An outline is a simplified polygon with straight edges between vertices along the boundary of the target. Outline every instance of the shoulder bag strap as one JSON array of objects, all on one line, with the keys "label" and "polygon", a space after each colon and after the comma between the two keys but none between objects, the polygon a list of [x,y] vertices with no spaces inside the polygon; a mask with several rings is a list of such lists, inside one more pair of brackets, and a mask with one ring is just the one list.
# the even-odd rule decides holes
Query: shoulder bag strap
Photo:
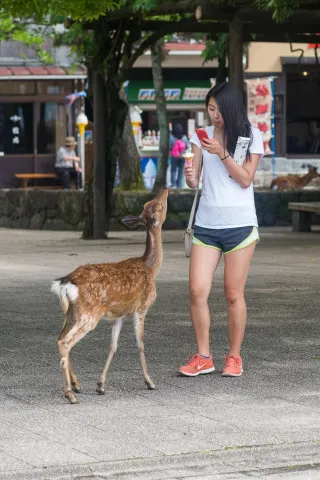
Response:
[{"label": "shoulder bag strap", "polygon": [[187,230],[189,232],[191,232],[194,218],[195,214],[195,210],[196,208],[199,191],[199,189],[201,174],[203,163],[203,159],[201,155],[201,161],[199,173],[199,179],[198,184],[194,198],[194,199],[190,215]]}]

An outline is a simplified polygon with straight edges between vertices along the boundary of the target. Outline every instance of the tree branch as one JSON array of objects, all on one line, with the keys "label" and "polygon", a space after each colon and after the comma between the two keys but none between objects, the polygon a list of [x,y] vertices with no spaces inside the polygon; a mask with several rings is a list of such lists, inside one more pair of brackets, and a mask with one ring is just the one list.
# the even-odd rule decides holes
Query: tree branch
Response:
[{"label": "tree branch", "polygon": [[124,37],[123,36],[125,32],[125,24],[124,20],[121,20],[118,24],[118,26],[116,34],[113,40],[112,41],[112,46],[110,50],[106,59],[107,63],[110,57],[111,58],[114,54],[115,53],[119,42],[120,36]]},{"label": "tree branch", "polygon": [[169,33],[171,32],[166,29],[162,29],[164,30],[159,30],[153,33],[143,41],[127,61],[123,65],[120,71],[120,77],[121,81],[125,80],[126,73],[131,69],[138,58],[148,49],[156,42],[162,38]]}]

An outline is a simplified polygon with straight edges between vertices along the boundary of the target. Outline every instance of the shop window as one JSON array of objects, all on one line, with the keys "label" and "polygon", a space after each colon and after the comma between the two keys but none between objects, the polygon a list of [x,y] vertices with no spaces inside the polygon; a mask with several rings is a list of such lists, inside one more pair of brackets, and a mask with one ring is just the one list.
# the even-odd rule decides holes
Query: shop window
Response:
[{"label": "shop window", "polygon": [[66,133],[66,117],[64,105],[51,102],[40,103],[37,118],[39,119],[37,123],[37,152],[40,154],[54,154],[63,144]]},{"label": "shop window", "polygon": [[37,84],[37,88],[38,94],[43,95],[67,95],[73,92],[73,84],[72,80],[50,80],[48,81],[38,81]]},{"label": "shop window", "polygon": [[0,103],[0,153],[7,154],[33,154],[33,103]]},{"label": "shop window", "polygon": [[274,96],[274,113],[276,117],[282,117],[284,113],[284,107],[283,109],[284,103],[284,95],[280,94]]},{"label": "shop window", "polygon": [[0,95],[34,95],[36,92],[36,82],[34,81],[20,81],[2,80],[4,81],[0,81]]}]

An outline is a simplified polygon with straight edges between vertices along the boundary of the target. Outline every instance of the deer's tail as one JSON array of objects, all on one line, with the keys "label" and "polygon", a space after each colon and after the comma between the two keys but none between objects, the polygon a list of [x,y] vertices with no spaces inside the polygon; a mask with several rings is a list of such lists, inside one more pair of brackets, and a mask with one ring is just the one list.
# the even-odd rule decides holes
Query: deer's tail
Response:
[{"label": "deer's tail", "polygon": [[63,284],[61,278],[52,282],[51,292],[57,295],[60,301],[60,303],[63,313],[67,313],[70,303],[75,303],[78,297],[79,292],[78,291],[78,287],[70,282],[64,283]]}]

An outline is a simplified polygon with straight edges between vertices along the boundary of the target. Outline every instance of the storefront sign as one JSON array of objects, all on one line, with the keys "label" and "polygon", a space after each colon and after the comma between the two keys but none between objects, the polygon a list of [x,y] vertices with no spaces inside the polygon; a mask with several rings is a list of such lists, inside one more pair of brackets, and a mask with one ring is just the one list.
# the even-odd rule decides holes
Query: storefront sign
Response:
[{"label": "storefront sign", "polygon": [[186,87],[184,91],[183,98],[183,100],[188,100],[186,101],[195,100],[205,100],[207,94],[210,89],[210,87],[206,88],[196,88]]},{"label": "storefront sign", "polygon": [[[193,87],[191,82],[185,86],[182,83],[181,88],[168,87],[164,89],[164,94],[167,102],[204,102],[207,94],[210,89],[210,81],[206,82],[200,82],[199,86],[195,85]],[[155,102],[155,89],[150,87],[142,88],[138,88],[135,94],[135,85],[133,81],[129,85],[128,90],[129,102],[131,103],[135,101],[146,102]],[[201,85],[205,85],[209,85],[207,87]]]},{"label": "storefront sign", "polygon": [[[139,92],[138,96],[138,100],[145,101],[155,101],[155,89],[151,88],[147,89],[140,89]],[[176,101],[180,100],[181,93],[181,89],[171,89],[167,88],[169,89],[164,89],[164,93],[166,101]]]},{"label": "storefront sign", "polygon": [[270,147],[270,141],[273,137],[273,103],[272,80],[273,79],[267,78],[261,79],[250,79],[246,80],[247,86],[248,117],[250,122],[253,127],[257,127],[262,132],[265,150],[265,154],[269,155],[273,153]]}]

